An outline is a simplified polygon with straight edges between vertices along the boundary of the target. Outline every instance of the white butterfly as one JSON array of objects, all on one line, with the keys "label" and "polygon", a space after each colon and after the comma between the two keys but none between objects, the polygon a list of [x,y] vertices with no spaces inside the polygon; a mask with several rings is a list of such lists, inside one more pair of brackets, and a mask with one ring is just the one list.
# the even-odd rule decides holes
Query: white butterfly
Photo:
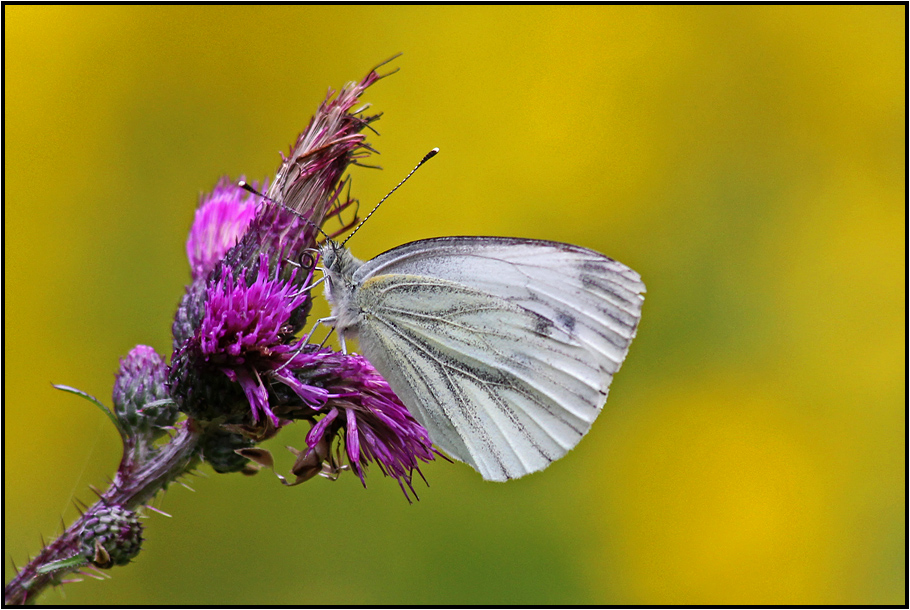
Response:
[{"label": "white butterfly", "polygon": [[639,322],[645,287],[636,271],[592,250],[557,242],[499,237],[443,237],[404,244],[363,263],[342,246],[328,241],[321,250],[332,323],[342,339],[358,336],[361,350],[419,422],[427,429],[433,442],[451,456],[472,465],[487,480],[502,481],[540,470],[572,449],[588,431],[605,403],[611,381],[625,358]]}]

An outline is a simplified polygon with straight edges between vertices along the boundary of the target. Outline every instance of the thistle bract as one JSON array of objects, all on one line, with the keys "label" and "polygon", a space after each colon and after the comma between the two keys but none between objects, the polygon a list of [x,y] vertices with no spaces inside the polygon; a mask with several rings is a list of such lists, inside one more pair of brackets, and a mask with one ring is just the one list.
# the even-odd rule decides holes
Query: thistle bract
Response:
[{"label": "thistle bract", "polygon": [[230,432],[219,427],[211,427],[207,432],[201,443],[203,459],[218,473],[227,473],[243,471],[245,467],[249,464],[250,460],[238,454],[237,451],[251,447],[256,443],[252,440],[240,434]]}]

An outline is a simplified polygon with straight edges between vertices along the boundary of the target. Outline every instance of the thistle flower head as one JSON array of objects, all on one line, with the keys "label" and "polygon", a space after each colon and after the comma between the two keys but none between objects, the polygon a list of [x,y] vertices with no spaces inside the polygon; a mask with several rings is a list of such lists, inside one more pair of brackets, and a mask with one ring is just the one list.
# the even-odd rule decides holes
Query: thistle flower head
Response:
[{"label": "thistle flower head", "polygon": [[367,360],[304,344],[296,336],[303,328],[311,306],[310,291],[317,259],[316,248],[324,221],[338,216],[355,202],[345,192],[344,171],[372,151],[361,131],[378,118],[353,109],[363,91],[381,77],[374,70],[360,82],[348,84],[334,97],[330,94],[283,161],[265,196],[248,195],[224,180],[200,204],[187,246],[193,276],[174,321],[174,351],[168,377],[169,388],[180,409],[205,426],[220,431],[208,433],[207,459],[219,472],[243,469],[244,461],[226,457],[229,451],[250,446],[229,435],[241,434],[251,443],[267,438],[294,420],[305,419],[314,423],[294,470],[299,478],[337,470],[342,440],[350,467],[364,481],[366,464],[373,462],[411,492],[411,473],[418,468],[418,461],[435,458],[427,432],[414,419]]},{"label": "thistle flower head", "polygon": [[338,204],[344,182],[340,180],[350,164],[369,156],[375,150],[368,144],[362,131],[379,118],[379,115],[366,116],[361,113],[370,106],[365,104],[357,110],[352,110],[365,90],[381,78],[374,68],[360,83],[348,83],[334,98],[331,90],[304,131],[299,136],[287,156],[282,155],[283,162],[267,193],[268,198],[289,207],[317,225],[321,224],[331,207]]},{"label": "thistle flower head", "polygon": [[224,178],[217,183],[212,192],[201,199],[187,242],[186,248],[193,279],[203,278],[210,273],[231,247],[235,246],[250,224],[256,214],[256,205],[251,194]]},{"label": "thistle flower head", "polygon": [[[294,281],[298,270],[292,270],[287,281],[270,269],[268,257],[262,253],[256,272],[249,283],[243,272],[236,278],[229,267],[220,266],[220,277],[209,284],[205,292],[205,309],[198,331],[181,350],[178,360],[191,351],[197,365],[220,370],[230,381],[238,383],[249,401],[253,422],[257,424],[262,416],[267,416],[275,427],[279,426],[279,420],[270,409],[268,392],[263,377],[286,363],[295,346],[294,333],[297,329],[292,321],[295,311],[308,301],[307,295],[301,292],[299,283]],[[205,419],[204,413],[189,413]]]}]

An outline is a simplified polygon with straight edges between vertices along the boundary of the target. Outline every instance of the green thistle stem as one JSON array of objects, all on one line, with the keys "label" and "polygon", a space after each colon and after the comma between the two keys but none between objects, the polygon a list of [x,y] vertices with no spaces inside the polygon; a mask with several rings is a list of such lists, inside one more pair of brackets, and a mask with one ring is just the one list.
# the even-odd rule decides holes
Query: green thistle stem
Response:
[{"label": "green thistle stem", "polygon": [[4,603],[8,605],[33,604],[47,585],[58,584],[65,575],[77,570],[88,562],[73,559],[80,553],[81,543],[80,535],[88,515],[96,508],[106,506],[118,506],[131,510],[135,510],[148,502],[161,490],[196,466],[199,461],[199,441],[202,433],[191,418],[179,426],[177,432],[169,442],[152,451],[138,451],[136,437],[125,437],[123,457],[114,480],[95,505],[81,516],[59,537],[49,544],[16,575],[5,588]]}]

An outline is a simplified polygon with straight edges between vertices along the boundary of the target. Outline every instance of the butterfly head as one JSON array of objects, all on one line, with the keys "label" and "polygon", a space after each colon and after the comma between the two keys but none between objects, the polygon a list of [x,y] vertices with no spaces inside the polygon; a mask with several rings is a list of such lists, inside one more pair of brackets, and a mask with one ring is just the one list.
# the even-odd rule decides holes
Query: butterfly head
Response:
[{"label": "butterfly head", "polygon": [[339,243],[331,240],[327,240],[320,248],[320,265],[328,276],[345,282],[349,284],[354,273],[362,264],[360,260],[355,258],[346,247]]}]

